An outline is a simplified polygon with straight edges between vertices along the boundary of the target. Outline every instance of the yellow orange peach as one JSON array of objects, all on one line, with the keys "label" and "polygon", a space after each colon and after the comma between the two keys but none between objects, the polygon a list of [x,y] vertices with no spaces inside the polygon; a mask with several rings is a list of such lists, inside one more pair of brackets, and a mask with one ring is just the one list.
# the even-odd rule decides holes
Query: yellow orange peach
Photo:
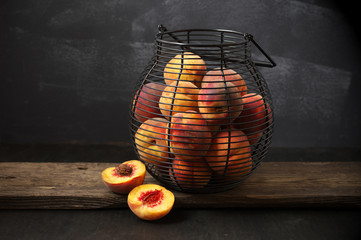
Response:
[{"label": "yellow orange peach", "polygon": [[139,127],[134,137],[136,147],[141,160],[154,164],[159,165],[163,165],[168,159],[168,146],[167,142],[168,122],[163,118],[154,118],[146,120],[143,124],[142,123]]},{"label": "yellow orange peach", "polygon": [[203,77],[206,72],[207,68],[205,63],[201,57],[191,52],[185,52],[182,54],[178,54],[167,63],[164,70],[164,76],[165,82],[169,85],[176,81],[185,81],[190,82],[194,84],[198,87],[200,87]]},{"label": "yellow orange peach", "polygon": [[207,154],[206,159],[207,162],[211,169],[219,175],[231,176],[229,175],[238,176],[242,176],[247,174],[251,172],[252,166],[252,162],[251,149],[250,144],[246,135],[240,130],[228,129],[228,131],[224,131],[220,132],[214,137],[210,148]]},{"label": "yellow orange peach", "polygon": [[197,103],[198,98],[199,90],[193,83],[187,82],[174,82],[165,88],[159,101],[159,108],[164,117],[168,119],[172,115],[179,112],[184,112],[190,110],[198,111],[198,101]]},{"label": "yellow orange peach", "polygon": [[184,160],[177,158],[172,161],[172,166],[169,171],[170,176],[172,180],[182,187],[189,188],[201,188],[208,184],[210,180],[212,174],[210,168],[206,162],[204,158],[189,160]]}]

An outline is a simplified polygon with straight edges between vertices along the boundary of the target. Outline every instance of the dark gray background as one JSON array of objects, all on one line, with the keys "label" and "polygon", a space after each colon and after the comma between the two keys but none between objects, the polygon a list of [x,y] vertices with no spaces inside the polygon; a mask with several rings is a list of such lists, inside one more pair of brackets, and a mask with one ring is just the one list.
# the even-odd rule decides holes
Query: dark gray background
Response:
[{"label": "dark gray background", "polygon": [[130,140],[128,128],[128,105],[139,77],[152,55],[153,42],[158,24],[162,23],[169,29],[200,28],[221,28],[251,33],[263,48],[271,55],[279,66],[271,69],[260,68],[271,90],[275,109],[276,124],[272,147],[360,147],[361,126],[360,69],[360,44],[356,29],[352,23],[355,12],[349,4],[347,8],[335,1],[313,0],[290,1],[286,0],[197,1],[193,0],[179,1],[165,0],[161,1],[89,0],[53,1],[45,0],[1,1],[0,72],[0,143],[62,143],[67,142],[102,143]]}]

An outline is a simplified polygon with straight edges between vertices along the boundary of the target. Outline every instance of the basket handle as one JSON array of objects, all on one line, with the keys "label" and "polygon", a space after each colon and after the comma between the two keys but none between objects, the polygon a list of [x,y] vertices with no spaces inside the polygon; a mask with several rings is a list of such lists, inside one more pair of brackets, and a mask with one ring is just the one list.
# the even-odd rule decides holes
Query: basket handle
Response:
[{"label": "basket handle", "polygon": [[254,65],[265,67],[269,67],[271,68],[276,66],[276,64],[272,58],[266,53],[254,39],[252,35],[248,33],[245,33],[244,36],[246,40],[247,40],[254,44],[253,45],[257,47],[257,48],[266,58],[269,62],[261,61],[252,61],[256,64]]},{"label": "basket handle", "polygon": [[[254,44],[257,48],[266,58],[269,62],[261,61],[253,61],[256,66],[269,67],[271,68],[276,66],[276,64],[273,60],[259,45],[254,39],[252,35],[248,33],[245,33],[244,35],[245,39],[249,41]],[[163,33],[168,31],[166,27],[159,23],[158,28],[159,33]],[[178,38],[171,33],[166,33],[168,34],[178,42],[183,43]],[[181,46],[182,50],[184,47],[185,46]],[[185,47],[188,49],[190,48]]]}]

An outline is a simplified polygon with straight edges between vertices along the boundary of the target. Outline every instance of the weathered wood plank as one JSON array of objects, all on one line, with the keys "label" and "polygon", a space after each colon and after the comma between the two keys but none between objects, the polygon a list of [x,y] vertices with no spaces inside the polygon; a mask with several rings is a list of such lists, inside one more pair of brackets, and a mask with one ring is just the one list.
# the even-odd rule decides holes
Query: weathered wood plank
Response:
[{"label": "weathered wood plank", "polygon": [[[264,162],[249,178],[236,188],[228,191],[210,194],[191,194],[174,191],[176,199],[175,207],[191,208],[196,207],[309,207],[361,207],[361,162]],[[0,166],[0,209],[86,209],[126,207],[126,195],[120,195],[112,193],[106,188],[101,179],[101,171],[107,167],[114,166],[114,163],[47,163],[13,162],[2,162]],[[159,183],[147,174],[145,183]]]}]

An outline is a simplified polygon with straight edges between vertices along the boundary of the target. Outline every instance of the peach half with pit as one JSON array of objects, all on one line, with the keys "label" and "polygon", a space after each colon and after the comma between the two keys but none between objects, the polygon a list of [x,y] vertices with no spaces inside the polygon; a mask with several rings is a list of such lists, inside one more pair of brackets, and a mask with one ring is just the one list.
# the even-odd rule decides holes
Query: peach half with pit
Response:
[{"label": "peach half with pit", "polygon": [[214,172],[219,175],[236,177],[243,176],[251,172],[252,166],[252,162],[251,149],[250,144],[246,135],[241,130],[229,129],[225,131],[220,132],[214,137],[210,148],[205,159]]},{"label": "peach half with pit", "polygon": [[170,151],[177,157],[183,159],[192,159],[201,157],[205,155],[210,146],[212,140],[212,136],[211,131],[207,125],[206,121],[202,117],[199,113],[194,111],[189,110],[183,113],[178,113],[174,114],[171,120],[170,129],[170,133],[169,137],[170,141]]},{"label": "peach half with pit", "polygon": [[146,171],[145,165],[141,161],[137,160],[130,160],[124,162],[116,167],[110,167],[103,170],[102,175],[102,179],[106,186],[113,192],[122,194],[126,194],[130,192],[134,188],[140,185],[144,182]]},{"label": "peach half with pit", "polygon": [[164,117],[168,119],[172,115],[178,112],[184,112],[190,110],[198,111],[198,98],[199,90],[193,83],[187,82],[174,82],[165,88],[159,101],[159,108]]},{"label": "peach half with pit", "polygon": [[221,81],[213,76],[212,71],[209,71],[205,77],[207,81],[202,83],[202,87],[199,92],[198,99],[198,105],[199,111],[204,119],[206,119],[207,123],[211,126],[221,125],[225,124],[229,124],[240,115],[243,109],[243,104],[241,93],[236,85],[229,81]]},{"label": "peach half with pit", "polygon": [[184,160],[175,158],[172,162],[172,166],[169,171],[170,176],[173,181],[181,187],[186,188],[201,188],[207,185],[211,178],[212,173],[210,168],[206,162],[204,158],[189,160]]},{"label": "peach half with pit", "polygon": [[168,161],[168,155],[167,134],[169,125],[168,121],[163,118],[153,118],[147,120],[139,126],[135,134],[134,139],[137,150],[141,160],[157,165],[164,165],[164,162]]},{"label": "peach half with pit", "polygon": [[241,129],[248,137],[251,144],[254,144],[258,142],[262,136],[263,132],[266,128],[272,121],[272,113],[269,104],[265,102],[265,101],[261,95],[254,93],[250,93],[243,96],[243,102],[244,106],[243,110],[240,115],[233,123],[233,127],[237,129]]},{"label": "peach half with pit", "polygon": [[134,116],[141,122],[143,122],[148,119],[161,116],[161,112],[160,112],[158,104],[159,104],[159,100],[166,85],[154,82],[150,82],[150,83],[145,84],[137,93],[134,97],[134,100],[133,104],[135,104],[134,109]]},{"label": "peach half with pit", "polygon": [[167,85],[171,85],[174,81],[185,81],[190,82],[199,87],[200,87],[203,77],[206,73],[207,68],[205,63],[203,59],[199,56],[191,52],[186,52],[177,55],[170,60],[166,65],[164,69],[164,78]]},{"label": "peach half with pit", "polygon": [[165,216],[170,212],[173,207],[175,200],[174,194],[172,192],[161,186],[156,184],[144,184],[138,186],[131,191],[128,195],[127,202],[129,207],[134,214],[141,219],[146,220],[156,220],[161,218]]}]

